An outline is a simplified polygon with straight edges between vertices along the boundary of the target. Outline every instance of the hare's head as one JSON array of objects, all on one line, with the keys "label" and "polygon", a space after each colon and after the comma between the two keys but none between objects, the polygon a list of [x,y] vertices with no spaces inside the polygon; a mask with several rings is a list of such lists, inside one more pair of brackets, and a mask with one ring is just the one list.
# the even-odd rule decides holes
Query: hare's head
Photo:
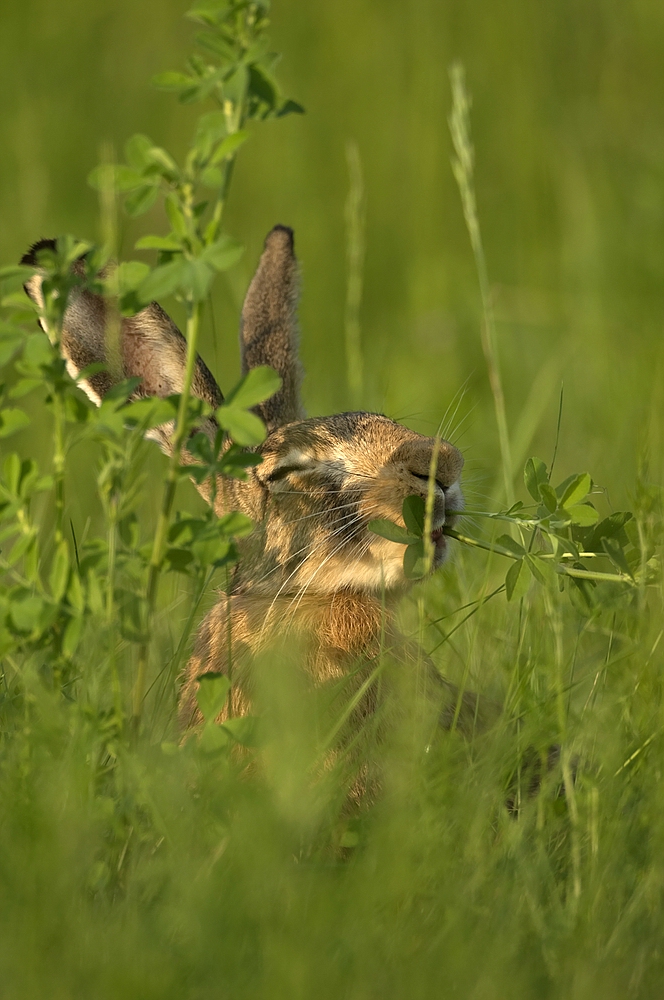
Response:
[{"label": "hare's head", "polygon": [[[267,425],[268,435],[259,450],[264,461],[250,472],[247,482],[234,481],[217,491],[219,514],[228,506],[243,510],[259,522],[259,530],[246,541],[237,586],[243,590],[269,594],[332,593],[336,591],[375,592],[404,585],[403,546],[373,534],[367,526],[372,519],[386,519],[400,523],[403,500],[414,493],[426,498],[434,442],[381,415],[358,411],[305,420],[299,399],[300,366],[298,361],[296,312],[298,278],[292,231],[279,225],[268,235],[261,260],[244,302],[240,334],[243,372],[259,365],[271,365],[283,378],[280,391],[255,409]],[[180,391],[184,370],[184,340],[166,315],[155,302],[122,326],[122,358],[125,377],[140,376],[145,394],[164,395]],[[66,313],[61,344],[72,375],[94,362],[104,362],[105,304],[90,293],[78,291]],[[444,440],[439,446],[435,475],[432,537],[435,543],[434,568],[444,562],[448,541],[442,530],[464,506],[459,481],[464,459],[454,446]],[[199,358],[192,391],[217,407],[223,397],[205,365]],[[103,372],[86,389],[97,401],[108,387],[108,373]],[[27,290],[38,301],[40,278],[33,278]],[[25,256],[24,263],[34,264],[34,252]],[[161,443],[167,448],[168,434],[164,432]]]},{"label": "hare's head", "polygon": [[[426,497],[434,439],[423,437],[383,416],[363,411],[292,422],[271,432],[261,449],[263,460],[254,473],[256,487],[261,491],[263,516],[261,533],[249,546],[249,563],[241,576],[244,586],[274,592],[357,590],[375,592],[404,583],[403,562],[404,547],[372,533],[367,526],[372,519],[381,518],[400,523],[403,500],[414,493]],[[433,533],[436,566],[442,564],[448,542],[441,529],[463,505],[459,482],[463,460],[456,448],[444,441],[439,450],[434,490]]]}]

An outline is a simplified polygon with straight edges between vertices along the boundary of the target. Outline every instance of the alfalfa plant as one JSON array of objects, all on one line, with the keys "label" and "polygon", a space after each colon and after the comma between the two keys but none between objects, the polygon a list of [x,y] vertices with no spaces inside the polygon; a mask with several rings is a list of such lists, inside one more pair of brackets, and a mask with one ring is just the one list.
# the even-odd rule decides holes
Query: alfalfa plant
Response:
[{"label": "alfalfa plant", "polygon": [[[3,390],[0,435],[4,438],[28,426],[29,416],[13,402],[29,392],[45,390],[44,404],[51,410],[53,426],[52,473],[44,477],[33,461],[11,453],[4,460],[0,494],[0,566],[4,573],[0,598],[0,654],[3,658],[6,701],[23,702],[25,664],[32,663],[54,686],[71,698],[79,679],[89,674],[78,655],[86,627],[94,638],[96,664],[102,663],[101,644],[112,677],[114,733],[123,731],[125,712],[116,656],[135,644],[137,653],[130,712],[134,731],[141,725],[160,577],[168,569],[194,576],[198,598],[216,569],[227,570],[238,558],[233,539],[252,530],[251,521],[238,513],[217,520],[212,508],[201,518],[172,515],[176,486],[183,474],[216,483],[217,475],[244,477],[246,468],[260,459],[245,448],[261,443],[266,431],[251,409],[278,389],[279,379],[269,368],[254,370],[230,393],[215,414],[219,428],[214,441],[194,432],[211,408],[190,395],[203,307],[215,277],[235,264],[244,249],[222,226],[237,152],[250,135],[249,125],[303,110],[295,102],[283,98],[273,72],[278,57],[271,52],[267,33],[269,4],[261,0],[196,3],[187,16],[198,26],[197,51],[189,57],[185,72],[160,73],[153,81],[156,87],[175,92],[181,102],[213,105],[199,115],[190,145],[182,163],[144,133],[132,136],[125,145],[125,163],[100,165],[89,176],[106,206],[105,231],[113,234],[113,203],[118,192],[129,215],[138,217],[161,199],[169,224],[167,233],[143,235],[135,248],[156,251],[155,266],[134,259],[115,264],[112,234],[101,247],[66,236],[35,248],[35,263],[43,282],[35,311],[48,339],[23,323],[35,317],[18,286],[34,277],[35,266],[6,267],[0,274],[5,286],[5,318],[0,329],[0,362],[13,361],[19,380]],[[127,380],[106,394],[99,408],[90,405],[68,374],[59,350],[64,312],[73,289],[104,294],[111,318],[106,327],[108,366],[117,358],[118,317],[131,316],[156,297],[174,295],[185,306],[186,368],[181,394],[167,399],[136,399],[137,380]],[[68,529],[64,491],[66,459],[72,446],[82,439],[94,440],[101,456],[98,487],[107,529],[103,537],[79,541]],[[141,488],[140,458],[145,432],[170,420],[173,424],[172,445],[157,522],[151,540],[140,540],[135,512]],[[53,498],[53,531],[49,534],[35,522],[32,510],[38,492]],[[181,464],[182,447],[186,440],[197,466]],[[78,382],[99,373],[96,366],[81,373]],[[183,655],[184,635],[174,658]]]}]

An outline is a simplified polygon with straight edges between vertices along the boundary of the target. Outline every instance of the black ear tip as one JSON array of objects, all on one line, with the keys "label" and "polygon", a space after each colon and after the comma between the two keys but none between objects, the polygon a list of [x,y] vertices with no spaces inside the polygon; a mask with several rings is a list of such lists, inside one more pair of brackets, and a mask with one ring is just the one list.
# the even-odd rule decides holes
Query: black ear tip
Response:
[{"label": "black ear tip", "polygon": [[280,247],[286,249],[291,252],[294,250],[294,234],[291,228],[278,223],[268,234],[265,241],[265,248],[272,247]]},{"label": "black ear tip", "polygon": [[44,249],[55,251],[56,247],[56,241],[52,239],[41,239],[31,246],[27,252],[23,256],[20,261],[20,265],[31,266],[35,266],[37,263],[37,256],[39,252]]}]

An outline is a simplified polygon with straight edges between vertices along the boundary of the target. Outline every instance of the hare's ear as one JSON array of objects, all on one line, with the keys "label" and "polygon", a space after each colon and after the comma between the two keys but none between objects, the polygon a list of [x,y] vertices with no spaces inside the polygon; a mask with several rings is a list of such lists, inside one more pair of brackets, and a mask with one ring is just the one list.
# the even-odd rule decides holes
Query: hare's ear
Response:
[{"label": "hare's ear", "polygon": [[[177,327],[157,303],[153,302],[136,315],[121,320],[119,370],[112,374],[111,365],[105,370],[92,375],[79,384],[98,406],[115,381],[139,376],[142,380],[136,396],[166,396],[181,392],[185,373],[186,343]],[[108,308],[103,298],[83,288],[73,288],[64,317],[61,341],[61,349],[71,376],[77,378],[84,369],[94,364],[107,364]],[[192,383],[192,393],[217,408],[224,400],[212,374],[198,356]],[[26,283],[26,292],[38,307],[43,306],[41,275],[37,274]],[[38,266],[39,251],[45,248],[55,248],[54,242],[44,240],[32,247],[20,262],[32,266]],[[72,267],[83,276],[83,264],[78,260]]]},{"label": "hare's ear", "polygon": [[292,230],[284,226],[277,226],[268,234],[258,268],[249,288],[243,307],[240,332],[243,373],[260,365],[269,365],[282,377],[282,387],[273,397],[256,407],[256,411],[270,430],[302,417],[299,389],[301,373],[297,349],[297,326],[296,313],[298,293],[298,270]]}]

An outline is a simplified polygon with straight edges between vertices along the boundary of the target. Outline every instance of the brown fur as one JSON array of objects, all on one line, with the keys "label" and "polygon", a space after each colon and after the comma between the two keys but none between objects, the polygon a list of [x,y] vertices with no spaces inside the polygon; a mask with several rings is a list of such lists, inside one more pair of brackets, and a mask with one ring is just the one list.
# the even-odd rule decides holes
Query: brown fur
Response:
[{"label": "brown fur", "polygon": [[[291,230],[279,225],[270,233],[243,308],[241,327],[242,370],[265,364],[280,372],[283,382],[280,392],[256,409],[267,425],[269,435],[259,450],[263,460],[244,481],[218,481],[216,513],[239,508],[257,521],[257,530],[242,544],[240,565],[231,596],[222,595],[200,627],[183,681],[179,715],[184,730],[201,721],[195,698],[200,674],[233,670],[233,714],[246,714],[252,701],[252,657],[276,641],[296,641],[303,649],[304,668],[315,685],[341,678],[379,656],[382,644],[401,659],[425,663],[429,693],[444,703],[441,720],[448,725],[455,714],[456,691],[439,677],[435,667],[397,635],[391,607],[408,583],[403,574],[403,546],[374,535],[367,526],[374,517],[400,522],[403,499],[413,493],[425,497],[434,442],[381,415],[359,411],[303,420],[299,395],[300,368],[297,353],[296,310],[298,271]],[[143,378],[139,395],[168,395],[181,390],[186,346],[176,326],[155,302],[134,317],[121,321],[121,374]],[[66,311],[61,348],[73,376],[90,363],[105,360],[106,305],[102,299],[77,288]],[[433,521],[435,546],[434,567],[444,562],[448,543],[441,526],[452,524],[463,503],[459,481],[464,459],[453,445],[442,441],[437,460]],[[209,370],[199,357],[192,387],[195,394],[217,407],[223,398]],[[87,393],[98,402],[111,384],[108,371],[85,382]],[[461,721],[473,726],[478,706],[474,696],[463,696]],[[41,279],[37,276],[28,283],[27,292],[39,305]],[[372,712],[374,694],[368,690],[358,714]],[[158,438],[167,451],[171,428],[163,427]],[[35,247],[23,261],[35,264]]]}]

